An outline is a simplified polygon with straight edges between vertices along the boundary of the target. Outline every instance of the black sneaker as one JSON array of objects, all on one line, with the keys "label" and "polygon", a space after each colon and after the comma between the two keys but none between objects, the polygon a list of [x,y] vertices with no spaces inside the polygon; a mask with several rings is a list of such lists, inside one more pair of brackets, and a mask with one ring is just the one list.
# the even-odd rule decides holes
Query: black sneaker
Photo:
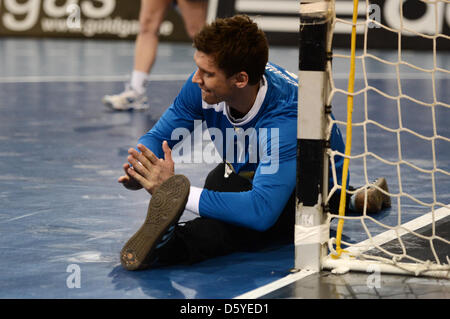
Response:
[{"label": "black sneaker", "polygon": [[148,268],[154,263],[155,259],[154,254],[155,250],[165,244],[171,236],[175,227],[185,208],[187,202],[190,189],[190,182],[184,175],[174,175],[157,188],[153,194],[148,207],[147,216],[144,223],[140,228],[128,241],[121,250],[120,257],[121,263],[124,268],[128,270],[138,270]]},{"label": "black sneaker", "polygon": [[[382,177],[377,179],[372,185],[367,188],[367,213],[375,213],[379,212],[383,208],[391,207],[391,201],[390,196],[380,191],[380,189],[388,193],[389,191],[386,179]],[[355,210],[359,213],[363,213],[365,201],[365,190],[361,189],[356,193],[355,204]],[[377,188],[373,186],[379,187]]]}]

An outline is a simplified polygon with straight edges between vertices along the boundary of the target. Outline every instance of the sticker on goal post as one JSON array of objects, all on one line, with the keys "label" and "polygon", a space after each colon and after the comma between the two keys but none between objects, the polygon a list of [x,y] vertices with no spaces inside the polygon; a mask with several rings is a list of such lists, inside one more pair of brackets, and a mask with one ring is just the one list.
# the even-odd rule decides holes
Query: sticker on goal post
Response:
[{"label": "sticker on goal post", "polygon": [[329,224],[324,224],[316,226],[309,226],[295,225],[295,244],[296,246],[300,245],[304,245],[318,243],[323,244],[327,242],[329,238]]}]

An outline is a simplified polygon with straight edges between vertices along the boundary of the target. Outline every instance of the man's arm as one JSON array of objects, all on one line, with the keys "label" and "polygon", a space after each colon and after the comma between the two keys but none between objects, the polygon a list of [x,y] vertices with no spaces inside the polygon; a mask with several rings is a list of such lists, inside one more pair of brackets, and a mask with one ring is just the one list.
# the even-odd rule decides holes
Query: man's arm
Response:
[{"label": "man's arm", "polygon": [[200,216],[213,218],[260,231],[264,231],[271,227],[279,217],[295,188],[296,176],[296,119],[290,119],[286,121],[277,121],[278,133],[263,136],[259,135],[259,149],[267,150],[267,154],[261,157],[252,182],[252,189],[244,192],[216,192],[204,189],[191,188],[187,209],[197,212]]},{"label": "man's arm", "polygon": [[[157,158],[162,159],[165,153],[162,147],[164,141],[167,141],[169,149],[179,140],[171,140],[173,131],[177,128],[182,127],[192,131],[194,124],[194,120],[202,118],[201,103],[201,93],[199,88],[196,84],[192,83],[192,74],[183,86],[180,92],[170,107],[166,111],[158,121],[155,126],[139,139],[138,144],[142,144],[154,154]],[[144,188],[135,177],[139,174],[130,164],[127,163],[122,166],[126,174],[119,177],[118,182],[123,184],[127,189],[136,190]],[[137,156],[132,149],[128,151],[130,155],[138,161]],[[138,146],[135,152],[141,152]],[[148,187],[143,186],[149,191],[152,187]]]},{"label": "man's arm", "polygon": [[218,219],[227,222],[259,231],[264,231],[270,228],[277,220],[284,208],[288,200],[295,188],[295,177],[296,163],[296,159],[280,163],[278,172],[275,174],[261,174],[259,167],[253,180],[253,186],[252,190],[244,192],[216,192],[204,189],[201,192],[198,208],[200,216]]},{"label": "man's arm", "polygon": [[138,144],[143,144],[155,154],[158,158],[162,158],[165,155],[161,147],[164,140],[168,142],[168,146],[172,149],[175,144],[179,142],[178,136],[174,136],[175,140],[172,140],[172,134],[176,129],[185,128],[191,131],[194,129],[194,121],[203,119],[201,96],[201,91],[197,84],[193,83],[192,82],[193,73],[186,82],[170,107],[165,112],[157,122],[154,127],[139,139]]}]

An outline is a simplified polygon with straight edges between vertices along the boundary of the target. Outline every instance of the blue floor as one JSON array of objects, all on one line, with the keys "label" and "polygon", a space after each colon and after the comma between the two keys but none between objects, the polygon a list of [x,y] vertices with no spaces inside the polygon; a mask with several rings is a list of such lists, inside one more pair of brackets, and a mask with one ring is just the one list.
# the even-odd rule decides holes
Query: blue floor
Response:
[{"label": "blue floor", "polygon": [[[0,40],[0,49],[6,53],[0,60],[0,139],[0,298],[231,298],[286,276],[294,265],[294,245],[273,248],[253,253],[238,253],[189,266],[177,266],[138,272],[127,272],[120,267],[119,250],[144,220],[149,198],[144,191],[133,192],[124,189],[116,180],[122,173],[121,165],[126,161],[127,151],[158,119],[176,95],[184,81],[153,79],[149,85],[150,111],[142,113],[113,113],[104,108],[100,102],[103,95],[123,90],[123,82],[120,78],[128,72],[132,58],[132,44],[128,42],[104,43],[72,41]],[[167,74],[179,77],[192,71],[191,50],[189,45],[162,46],[162,56],[155,66],[155,76]],[[404,159],[430,170],[430,143],[402,132]],[[420,180],[430,180],[429,174],[418,174],[402,166],[403,190],[428,203],[433,201],[431,193]],[[431,136],[429,109],[411,104],[402,114],[404,125],[427,136]],[[370,125],[370,151],[395,160],[398,153],[386,150],[396,143],[391,133],[378,131],[376,127]],[[380,110],[389,108],[392,103],[373,94],[369,112],[379,123],[394,128],[398,127],[398,115],[388,115]],[[397,170],[374,159],[369,159],[369,181],[379,176],[387,176],[391,192],[399,190]],[[194,186],[203,186],[204,178],[215,165],[193,164],[176,166],[176,172],[186,175]],[[272,60],[296,73],[297,48],[275,48]],[[439,106],[436,110],[436,129],[439,135],[450,137],[449,110]],[[450,171],[448,141],[436,140],[437,167]],[[449,203],[450,178],[437,172],[438,201]],[[402,205],[408,212],[402,215],[405,222],[427,212],[414,201],[402,198]],[[357,186],[365,183],[362,160],[351,160],[351,184]],[[366,238],[360,227],[349,222],[345,226],[345,240],[355,242]],[[393,207],[380,213],[376,218],[388,224],[396,223],[397,202],[393,199]],[[78,265],[80,270],[80,288],[68,288],[67,282],[72,273],[67,271],[69,265]],[[449,103],[449,78],[438,79],[438,99]],[[345,98],[337,96],[332,110],[339,120],[345,120]],[[409,92],[423,91],[424,79],[410,79],[404,85]],[[394,89],[396,81],[380,80],[375,85]],[[361,140],[356,137],[352,154],[363,152]],[[355,112],[354,121],[362,120],[362,113]],[[181,220],[187,220],[194,217],[186,211]],[[337,84],[346,88],[346,81],[337,79]],[[68,56],[70,63],[65,67],[64,55]],[[55,76],[67,77],[56,81]],[[284,66],[283,59],[290,62]],[[105,77],[97,81],[94,77]]]},{"label": "blue floor", "polygon": [[[121,89],[123,83],[41,83],[3,84],[0,90],[0,117],[2,121],[0,128],[0,196],[2,204],[0,208],[0,275],[0,298],[231,298],[286,275],[293,266],[293,246],[279,247],[256,253],[242,253],[216,259],[188,267],[175,267],[132,273],[122,270],[119,260],[119,251],[128,238],[136,231],[145,217],[149,196],[143,191],[133,192],[124,189],[116,180],[122,174],[121,167],[127,156],[127,149],[135,144],[139,136],[152,126],[181,86],[182,82],[152,82],[153,87],[161,93],[160,99],[153,99],[151,113],[111,113],[100,104],[102,93]],[[176,170],[189,177],[193,185],[202,186],[205,176],[213,166],[197,165]],[[71,273],[66,272],[68,265],[77,264],[81,271],[81,289],[67,289],[66,281]],[[192,218],[187,211],[181,219]]]}]

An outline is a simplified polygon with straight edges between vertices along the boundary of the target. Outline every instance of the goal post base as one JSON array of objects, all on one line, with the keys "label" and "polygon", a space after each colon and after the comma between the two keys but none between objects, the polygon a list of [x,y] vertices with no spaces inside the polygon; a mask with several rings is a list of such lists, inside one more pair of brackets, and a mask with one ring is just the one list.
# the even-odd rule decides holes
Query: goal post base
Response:
[{"label": "goal post base", "polygon": [[322,269],[332,271],[345,269],[349,271],[363,272],[370,273],[377,272],[381,274],[408,275],[448,279],[450,279],[450,269],[448,265],[431,265],[423,264],[399,263],[389,263],[385,261],[362,260],[350,257],[343,257],[336,259],[331,256],[328,256],[322,260]]}]

